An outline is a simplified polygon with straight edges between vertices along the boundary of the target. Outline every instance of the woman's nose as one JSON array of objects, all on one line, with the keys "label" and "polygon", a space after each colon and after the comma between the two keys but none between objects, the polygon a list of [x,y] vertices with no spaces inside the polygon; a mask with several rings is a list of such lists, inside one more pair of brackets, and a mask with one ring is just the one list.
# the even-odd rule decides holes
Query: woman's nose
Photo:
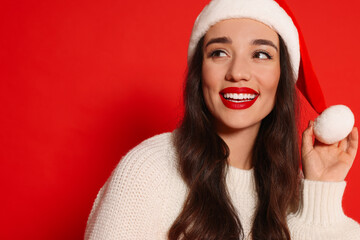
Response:
[{"label": "woman's nose", "polygon": [[248,62],[244,58],[240,57],[234,57],[230,64],[229,68],[225,77],[226,80],[231,81],[239,81],[243,80],[247,81],[250,80],[251,75],[250,72],[250,67]]}]

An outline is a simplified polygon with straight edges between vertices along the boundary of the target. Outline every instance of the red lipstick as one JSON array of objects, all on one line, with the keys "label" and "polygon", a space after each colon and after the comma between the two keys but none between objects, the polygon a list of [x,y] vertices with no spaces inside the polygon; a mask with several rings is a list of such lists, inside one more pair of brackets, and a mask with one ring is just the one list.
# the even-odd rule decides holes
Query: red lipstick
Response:
[{"label": "red lipstick", "polygon": [[[259,95],[259,93],[253,89],[244,87],[240,88],[234,87],[230,87],[222,90],[219,94],[222,101],[225,106],[231,109],[238,109],[236,110],[244,109],[248,108],[254,104],[257,99]],[[231,97],[225,97],[225,95],[229,95],[229,93],[242,94],[247,94],[256,95],[249,98],[243,99],[242,100],[233,98]]]}]

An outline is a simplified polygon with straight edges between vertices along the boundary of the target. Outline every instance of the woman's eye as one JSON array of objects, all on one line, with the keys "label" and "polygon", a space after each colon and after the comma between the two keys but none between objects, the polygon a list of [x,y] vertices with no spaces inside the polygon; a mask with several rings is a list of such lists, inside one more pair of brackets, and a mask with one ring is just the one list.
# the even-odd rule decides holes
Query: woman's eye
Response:
[{"label": "woman's eye", "polygon": [[211,57],[226,57],[227,55],[224,51],[220,50],[214,50],[216,51],[212,51],[210,54]]},{"label": "woman's eye", "polygon": [[272,59],[271,55],[265,52],[255,52],[254,57],[260,59]]}]

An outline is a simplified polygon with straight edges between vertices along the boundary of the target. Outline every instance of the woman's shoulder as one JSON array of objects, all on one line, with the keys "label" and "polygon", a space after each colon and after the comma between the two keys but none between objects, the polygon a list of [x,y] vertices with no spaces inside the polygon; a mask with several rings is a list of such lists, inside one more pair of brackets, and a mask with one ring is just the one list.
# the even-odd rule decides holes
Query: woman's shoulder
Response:
[{"label": "woman's shoulder", "polygon": [[136,181],[136,182],[143,181],[147,181],[147,184],[154,183],[154,184],[159,183],[161,177],[162,180],[170,175],[176,174],[176,153],[172,138],[174,133],[168,132],[153,136],[143,141],[132,149],[122,158],[112,174],[112,178],[120,178]]},{"label": "woman's shoulder", "polygon": [[174,149],[172,138],[173,138],[173,132],[165,132],[167,133],[162,133],[151,137],[143,141],[128,152],[125,157],[136,154],[165,154],[169,151],[173,151]]},{"label": "woman's shoulder", "polygon": [[173,144],[173,132],[167,132],[165,133],[159,134],[149,138],[143,141],[139,144],[133,148],[120,160],[120,164],[123,162],[130,162],[127,164],[138,164],[142,165],[143,164],[150,163],[156,164],[157,162],[162,163],[170,158],[175,161],[175,147]]},{"label": "woman's shoulder", "polygon": [[183,199],[185,186],[177,173],[175,149],[172,142],[172,133],[164,133],[150,138],[144,141],[129,151],[120,161],[105,184],[100,190],[94,203],[93,208],[89,216],[87,228],[85,236],[86,239],[158,239],[158,235],[165,231],[161,226],[166,225],[173,216],[175,216],[181,206],[181,200]]}]

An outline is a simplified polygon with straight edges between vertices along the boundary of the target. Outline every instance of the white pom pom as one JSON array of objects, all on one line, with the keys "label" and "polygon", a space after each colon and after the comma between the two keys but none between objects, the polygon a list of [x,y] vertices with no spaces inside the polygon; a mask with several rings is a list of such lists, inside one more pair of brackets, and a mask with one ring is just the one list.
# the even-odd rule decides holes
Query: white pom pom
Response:
[{"label": "white pom pom", "polygon": [[314,132],[316,139],[323,143],[328,144],[332,144],[337,142],[343,139],[348,136],[352,129],[354,125],[354,120],[355,122],[354,116],[351,110],[347,106],[341,105],[335,105],[328,108],[321,113],[316,119],[314,123]]}]

